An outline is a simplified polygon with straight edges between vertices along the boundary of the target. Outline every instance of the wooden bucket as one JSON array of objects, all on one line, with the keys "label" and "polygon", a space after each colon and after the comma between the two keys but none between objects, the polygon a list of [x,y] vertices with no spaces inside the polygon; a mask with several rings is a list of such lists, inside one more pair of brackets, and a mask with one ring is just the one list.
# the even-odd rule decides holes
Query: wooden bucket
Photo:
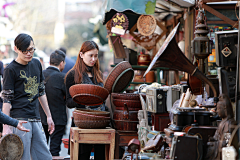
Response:
[{"label": "wooden bucket", "polygon": [[19,136],[15,134],[8,134],[6,135],[0,139],[0,159],[9,160],[20,160],[23,154],[23,149],[24,151],[23,144],[23,143]]}]

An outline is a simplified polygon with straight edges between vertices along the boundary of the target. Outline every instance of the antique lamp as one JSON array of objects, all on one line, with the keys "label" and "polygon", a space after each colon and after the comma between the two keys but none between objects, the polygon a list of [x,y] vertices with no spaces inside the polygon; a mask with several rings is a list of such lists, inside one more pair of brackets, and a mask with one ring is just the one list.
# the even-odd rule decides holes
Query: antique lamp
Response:
[{"label": "antique lamp", "polygon": [[195,33],[194,31],[195,37],[192,41],[192,52],[199,61],[199,67],[200,71],[204,73],[204,59],[208,57],[211,52],[211,48],[210,41],[207,35],[209,33],[208,28],[205,22],[205,15],[204,11],[201,6],[202,5],[202,1],[199,1],[198,5],[199,5],[197,20],[196,27],[195,26],[196,30]]}]

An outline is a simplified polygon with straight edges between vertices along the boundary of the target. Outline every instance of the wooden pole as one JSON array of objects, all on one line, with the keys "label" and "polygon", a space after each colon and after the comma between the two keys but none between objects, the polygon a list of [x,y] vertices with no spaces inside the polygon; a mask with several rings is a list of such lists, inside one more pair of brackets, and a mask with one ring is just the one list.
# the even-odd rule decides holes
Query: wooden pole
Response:
[{"label": "wooden pole", "polygon": [[[240,121],[240,87],[239,83],[240,75],[240,71],[239,67],[240,67],[239,65],[240,61],[240,57],[239,53],[240,49],[240,26],[238,29],[238,40],[237,55],[237,64],[236,68],[237,66],[236,70],[237,68],[236,75],[236,89],[235,94],[236,110],[236,120],[238,124]],[[238,132],[238,138],[240,138],[240,132]],[[240,2],[238,0],[238,7],[240,6]],[[240,15],[240,8],[239,10],[239,17]],[[240,20],[239,22],[239,27],[240,25]]]}]

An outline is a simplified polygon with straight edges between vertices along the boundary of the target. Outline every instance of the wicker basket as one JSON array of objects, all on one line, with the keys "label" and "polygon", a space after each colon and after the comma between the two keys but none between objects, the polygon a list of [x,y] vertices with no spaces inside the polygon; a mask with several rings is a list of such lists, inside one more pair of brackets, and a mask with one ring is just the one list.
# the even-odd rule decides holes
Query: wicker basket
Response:
[{"label": "wicker basket", "polygon": [[140,102],[140,99],[139,94],[131,93],[112,93],[111,95],[113,99],[117,99],[132,100],[139,100]]},{"label": "wicker basket", "polygon": [[134,70],[132,68],[128,68],[130,69],[127,69],[120,74],[115,81],[112,88],[112,92],[115,93],[123,93],[121,92],[125,91],[132,81],[134,77]]},{"label": "wicker basket", "polygon": [[22,156],[24,148],[23,143],[21,139],[18,135],[14,134],[8,134],[1,138],[0,143],[0,156],[2,160],[4,159],[9,160],[20,160]]},{"label": "wicker basket", "polygon": [[74,122],[77,127],[85,129],[101,129],[105,128],[109,126],[110,120],[104,120],[100,121],[96,120],[86,120],[88,121],[84,120],[75,120],[74,118]]},{"label": "wicker basket", "polygon": [[147,36],[149,36],[154,33],[157,24],[155,19],[154,16],[150,15],[142,15],[138,18],[137,25],[138,30],[142,35]]},{"label": "wicker basket", "polygon": [[110,117],[110,112],[104,111],[93,110],[78,108],[79,109],[75,109],[75,111],[79,112],[79,113],[92,115],[99,116]]},{"label": "wicker basket", "polygon": [[70,94],[75,102],[84,105],[91,105],[89,106],[99,105],[103,103],[106,99],[108,96],[108,90],[102,87],[97,85],[87,84],[78,84],[71,86],[69,89]]},{"label": "wicker basket", "polygon": [[82,112],[73,111],[73,114],[74,120],[84,120],[89,121],[87,120],[95,121],[93,120],[97,121],[110,120],[110,117],[98,116],[86,114],[80,113]]},{"label": "wicker basket", "polygon": [[[106,88],[110,94],[112,91],[117,92],[115,91],[117,88],[118,92],[121,92],[125,90],[126,88],[130,83],[132,79],[131,80],[131,75],[130,78],[126,79],[127,78],[126,75],[127,73],[131,72],[132,77],[134,74],[130,63],[126,61],[121,61],[123,62],[118,63],[111,71],[108,76],[106,80],[105,79],[104,88]],[[132,71],[129,70],[126,74],[123,75],[122,73],[127,69],[131,69]],[[117,80],[117,83],[114,82]],[[124,81],[121,79],[125,79]],[[114,88],[113,86],[114,84]]]}]

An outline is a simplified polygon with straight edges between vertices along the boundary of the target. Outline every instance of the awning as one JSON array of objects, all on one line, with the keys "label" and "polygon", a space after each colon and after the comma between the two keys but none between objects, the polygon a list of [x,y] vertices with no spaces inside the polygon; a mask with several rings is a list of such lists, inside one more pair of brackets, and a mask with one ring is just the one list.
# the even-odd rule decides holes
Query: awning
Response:
[{"label": "awning", "polygon": [[135,25],[137,21],[139,16],[143,14],[146,15],[150,15],[154,14],[156,4],[156,0],[140,0],[142,1],[136,0],[108,0],[108,1],[105,8],[105,13],[103,21],[103,25],[105,25],[117,12],[121,12],[125,14],[127,17],[129,21],[129,23],[128,30],[129,30]]},{"label": "awning", "polygon": [[130,10],[137,14],[142,14],[147,15],[154,14],[155,4],[156,6],[156,0],[108,0],[107,7],[105,11],[108,12],[112,9],[113,9],[119,12],[124,12],[126,10]]}]

